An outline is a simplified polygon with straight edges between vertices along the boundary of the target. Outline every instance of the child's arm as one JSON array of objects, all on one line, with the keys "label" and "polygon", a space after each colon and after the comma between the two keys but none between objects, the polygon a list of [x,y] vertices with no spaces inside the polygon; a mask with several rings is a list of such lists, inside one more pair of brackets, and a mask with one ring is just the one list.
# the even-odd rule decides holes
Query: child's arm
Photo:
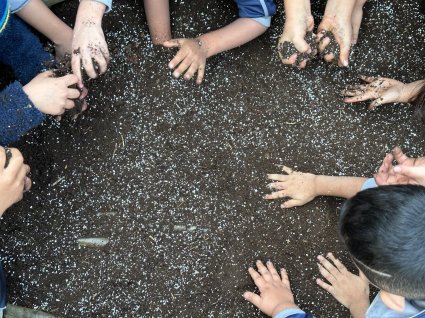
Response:
[{"label": "child's arm", "polygon": [[248,42],[262,34],[268,29],[265,26],[254,20],[249,18],[240,18],[230,24],[218,30],[211,32],[205,34],[196,39],[177,39],[164,42],[163,45],[167,48],[178,47],[179,51],[169,64],[170,69],[174,69],[173,76],[177,78],[185,72],[184,79],[188,80],[192,78],[195,73],[198,73],[196,83],[199,84],[203,81],[206,59],[221,52],[237,47]]},{"label": "child's arm", "polygon": [[17,14],[20,18],[44,35],[55,44],[56,57],[62,57],[66,53],[71,54],[72,29],[62,21],[40,0],[30,0]]},{"label": "child's arm", "polygon": [[362,75],[359,77],[367,84],[361,85],[355,85],[347,87],[342,93],[345,97],[344,102],[348,103],[352,103],[369,100],[373,100],[369,106],[369,109],[372,109],[383,104],[392,103],[407,103],[413,101],[416,97],[421,89],[425,84],[425,80],[420,80],[407,84],[401,82],[393,79],[380,77],[369,77]]},{"label": "child's arm", "polygon": [[148,25],[153,44],[162,44],[166,41],[172,40],[171,39],[170,14],[169,9],[169,0],[144,0],[144,6]]},{"label": "child's arm", "polygon": [[280,174],[269,174],[268,179],[276,181],[269,184],[270,188],[276,191],[263,197],[266,199],[275,199],[287,197],[292,198],[281,205],[282,208],[289,208],[306,204],[318,196],[332,196],[346,198],[350,198],[360,191],[367,178],[361,177],[332,176],[318,175],[293,171],[287,167],[283,167],[283,171],[288,173],[284,175]]}]

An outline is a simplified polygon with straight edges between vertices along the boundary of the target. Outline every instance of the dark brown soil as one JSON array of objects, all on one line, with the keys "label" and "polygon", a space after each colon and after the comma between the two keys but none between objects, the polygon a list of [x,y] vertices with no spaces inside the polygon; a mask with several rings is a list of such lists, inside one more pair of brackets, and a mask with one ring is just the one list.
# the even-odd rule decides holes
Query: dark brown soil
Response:
[{"label": "dark brown soil", "polygon": [[324,31],[321,39],[320,42],[324,41],[325,39],[329,39],[329,43],[325,48],[320,54],[321,58],[329,54],[333,54],[334,57],[333,62],[336,63],[339,59],[340,48],[332,32],[328,31]]},{"label": "dark brown soil", "polygon": [[[304,70],[282,66],[275,46],[283,25],[282,4],[268,33],[244,46],[208,60],[205,83],[198,87],[192,82],[173,79],[167,65],[175,52],[151,46],[141,1],[120,0],[104,20],[104,27],[113,59],[108,74],[91,83],[88,111],[75,122],[49,120],[17,144],[32,168],[33,188],[22,201],[4,215],[0,237],[1,253],[9,284],[9,301],[23,306],[39,308],[64,317],[261,317],[260,312],[242,298],[244,290],[255,290],[246,270],[256,259],[273,260],[277,266],[286,266],[291,276],[293,289],[300,306],[320,317],[349,317],[348,312],[314,283],[318,274],[316,259],[317,254],[333,251],[353,268],[336,232],[340,199],[319,198],[300,208],[281,210],[278,202],[267,202],[261,198],[266,192],[266,173],[280,171],[276,164],[284,164],[300,170],[323,174],[369,176],[375,171],[384,155],[395,145],[400,145],[411,157],[425,154],[424,132],[421,124],[413,118],[413,108],[406,105],[390,105],[368,112],[367,103],[345,105],[339,93],[345,85],[359,83],[358,74],[391,77],[410,82],[424,77],[424,18],[416,1],[368,1],[358,44],[352,54],[349,68],[343,69],[316,59]],[[174,37],[194,36],[225,25],[235,18],[237,11],[231,0],[173,1],[171,5]],[[111,240],[104,248],[80,247],[76,240],[83,237],[102,237]],[[71,1],[56,8],[58,14],[68,22],[73,20],[78,1]]]},{"label": "dark brown soil", "polygon": [[310,47],[311,48],[311,52],[309,53],[305,52],[303,53],[299,53],[292,42],[285,41],[285,42],[279,44],[278,47],[278,51],[283,59],[287,59],[291,56],[296,53],[298,53],[297,58],[297,64],[303,61],[304,60],[308,61],[315,57],[318,49],[317,46],[314,33],[309,31],[306,35],[305,39],[307,43]]}]

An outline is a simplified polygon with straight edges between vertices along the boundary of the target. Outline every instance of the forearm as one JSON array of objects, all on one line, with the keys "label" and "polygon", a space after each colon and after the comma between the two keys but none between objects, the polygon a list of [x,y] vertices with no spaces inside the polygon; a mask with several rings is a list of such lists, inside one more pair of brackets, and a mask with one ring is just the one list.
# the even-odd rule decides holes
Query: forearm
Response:
[{"label": "forearm", "polygon": [[407,84],[404,85],[400,98],[400,102],[406,102],[406,103],[414,101],[421,89],[425,84],[425,80],[419,80],[414,82]]},{"label": "forearm", "polygon": [[328,0],[325,10],[324,15],[325,16],[335,17],[335,14],[341,15],[345,15],[347,19],[348,18],[351,19],[351,17],[354,7],[356,4],[356,0]]},{"label": "forearm", "polygon": [[40,0],[31,0],[28,4],[21,9],[17,14],[20,18],[33,27],[38,31],[44,35],[50,40],[57,45],[70,45],[72,38],[72,29],[62,21]]},{"label": "forearm", "polygon": [[300,17],[300,12],[302,13],[306,12],[310,14],[311,16],[311,7],[310,0],[302,0],[298,1],[288,0],[284,0],[285,18],[285,22],[289,20],[296,19]]},{"label": "forearm", "polygon": [[81,0],[79,6],[77,14],[75,23],[74,32],[78,29],[84,26],[89,27],[95,24],[101,25],[103,16],[107,7],[102,3],[92,0]]},{"label": "forearm", "polygon": [[144,0],[144,4],[148,26],[151,37],[154,44],[161,44],[166,41],[171,40],[170,12],[169,11],[169,0]]},{"label": "forearm", "polygon": [[250,18],[241,18],[218,30],[204,34],[199,38],[207,51],[207,57],[210,57],[224,51],[229,50],[242,45],[252,40],[265,32],[267,28]]},{"label": "forearm", "polygon": [[315,179],[315,189],[316,196],[332,196],[345,198],[349,198],[353,196],[361,190],[362,186],[367,179],[368,178],[361,177],[332,176],[331,176],[317,175]]}]

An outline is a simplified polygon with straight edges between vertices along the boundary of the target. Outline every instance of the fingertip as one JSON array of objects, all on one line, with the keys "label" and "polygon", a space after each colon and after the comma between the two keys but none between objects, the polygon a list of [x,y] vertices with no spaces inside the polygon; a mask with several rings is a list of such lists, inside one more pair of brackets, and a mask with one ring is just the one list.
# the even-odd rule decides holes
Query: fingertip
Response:
[{"label": "fingertip", "polygon": [[168,65],[169,69],[174,69],[174,64],[170,62]]}]

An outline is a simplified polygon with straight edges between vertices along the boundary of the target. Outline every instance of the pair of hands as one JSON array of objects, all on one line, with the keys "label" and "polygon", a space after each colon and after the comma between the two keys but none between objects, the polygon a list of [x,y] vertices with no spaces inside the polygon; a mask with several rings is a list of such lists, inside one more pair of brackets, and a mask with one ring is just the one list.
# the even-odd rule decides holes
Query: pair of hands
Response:
[{"label": "pair of hands", "polygon": [[[365,313],[369,303],[369,282],[360,270],[358,275],[352,274],[332,253],[328,253],[326,258],[322,256],[318,256],[318,264],[321,275],[325,278],[327,282],[319,278],[315,282],[335,297],[339,302],[350,310],[353,316],[357,316],[358,313]],[[256,261],[257,271],[250,267],[248,271],[260,293],[259,295],[248,291],[244,293],[244,298],[257,307],[268,316],[274,316],[280,312],[287,309],[298,309],[299,307],[295,304],[293,294],[291,290],[288,274],[285,269],[281,269],[280,276],[274,266],[270,261],[265,265],[260,261]]]},{"label": "pair of hands", "polygon": [[[324,16],[317,30],[316,42],[319,50],[327,62],[331,62],[338,57],[338,65],[342,67],[348,66],[351,46],[357,42],[358,36],[363,14],[363,6],[366,0],[355,0],[350,6],[348,3],[334,0],[328,0]],[[306,40],[306,35],[314,30],[314,20],[311,14],[310,1],[301,0],[297,3],[298,7],[294,7],[292,13],[287,12],[284,30],[278,42],[278,46],[286,42],[292,43],[298,52],[288,56],[280,56],[283,63],[294,65],[298,63],[298,67],[303,68],[307,65],[308,59],[297,60],[297,56],[303,54],[317,54],[316,49],[311,47]],[[339,57],[335,56],[336,52],[328,52],[327,47],[330,45],[333,39],[339,47]],[[288,8],[285,3],[285,10]]]},{"label": "pair of hands", "polygon": [[[105,9],[105,5],[96,1],[88,0],[82,0],[79,6],[75,26],[73,32],[71,65],[73,73],[62,77],[56,78],[51,71],[44,72],[38,75],[24,87],[24,91],[35,106],[43,113],[56,116],[60,116],[67,110],[75,107],[75,99],[85,100],[88,91],[84,86],[83,81],[82,68],[90,78],[95,78],[100,74],[106,72],[110,58],[108,48],[101,25],[102,19]],[[82,112],[87,108],[87,104],[83,100],[82,107]]]},{"label": "pair of hands", "polygon": [[27,176],[30,171],[29,165],[24,164],[24,160],[21,153],[16,148],[6,148],[0,147],[0,216],[4,213],[6,209],[23,198],[23,193],[31,188],[31,179]]}]

